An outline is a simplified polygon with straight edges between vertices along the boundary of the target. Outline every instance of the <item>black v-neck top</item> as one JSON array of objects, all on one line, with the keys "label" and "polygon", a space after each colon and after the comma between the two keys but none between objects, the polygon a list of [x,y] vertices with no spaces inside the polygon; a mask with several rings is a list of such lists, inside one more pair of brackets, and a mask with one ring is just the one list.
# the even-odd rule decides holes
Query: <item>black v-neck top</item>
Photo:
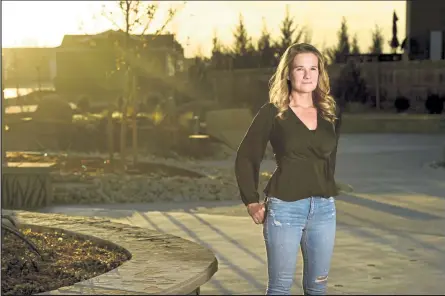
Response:
[{"label": "black v-neck top", "polygon": [[259,202],[258,186],[260,165],[264,156],[267,144],[270,141],[274,153],[277,166],[264,191],[266,196],[278,198],[285,201],[294,201],[314,196],[329,197],[338,195],[337,189],[334,177],[336,157],[339,134],[340,120],[336,120],[335,124],[325,120],[317,112],[317,129],[309,130],[306,126],[290,108],[284,113],[283,119],[277,117],[278,109],[271,103],[266,103],[259,111],[254,118],[238,149],[235,164],[235,173],[242,200],[246,206],[251,203]]}]

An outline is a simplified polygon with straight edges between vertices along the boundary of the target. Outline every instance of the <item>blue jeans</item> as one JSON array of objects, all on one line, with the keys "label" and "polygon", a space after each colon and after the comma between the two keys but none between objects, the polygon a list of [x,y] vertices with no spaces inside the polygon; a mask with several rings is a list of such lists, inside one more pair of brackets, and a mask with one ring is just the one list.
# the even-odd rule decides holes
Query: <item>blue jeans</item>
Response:
[{"label": "blue jeans", "polygon": [[327,281],[334,246],[336,227],[336,210],[334,198],[312,197],[292,202],[288,202],[268,196],[266,204],[266,218],[264,225],[263,232],[266,246],[268,266],[268,284],[266,295],[289,295],[295,274],[299,247],[301,245],[303,260],[303,289],[305,295],[326,295]]}]

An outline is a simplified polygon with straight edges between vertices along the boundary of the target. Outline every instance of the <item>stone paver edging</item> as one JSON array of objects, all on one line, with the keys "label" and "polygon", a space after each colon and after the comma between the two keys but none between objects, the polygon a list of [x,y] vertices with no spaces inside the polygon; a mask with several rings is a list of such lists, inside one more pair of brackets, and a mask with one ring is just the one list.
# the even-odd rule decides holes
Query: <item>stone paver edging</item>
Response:
[{"label": "stone paver edging", "polygon": [[116,294],[121,295],[168,294],[185,295],[199,292],[199,287],[208,281],[216,272],[218,268],[218,262],[213,253],[209,250],[195,243],[172,235],[160,233],[152,230],[116,223],[100,218],[76,217],[58,214],[49,214],[21,211],[14,211],[14,216],[22,227],[29,227],[36,230],[49,227],[70,233],[80,234],[100,244],[107,244],[113,247],[119,246],[131,253],[131,258],[116,269],[87,280],[79,282],[74,285],[43,293],[41,295],[79,294],[88,295],[109,295]]}]

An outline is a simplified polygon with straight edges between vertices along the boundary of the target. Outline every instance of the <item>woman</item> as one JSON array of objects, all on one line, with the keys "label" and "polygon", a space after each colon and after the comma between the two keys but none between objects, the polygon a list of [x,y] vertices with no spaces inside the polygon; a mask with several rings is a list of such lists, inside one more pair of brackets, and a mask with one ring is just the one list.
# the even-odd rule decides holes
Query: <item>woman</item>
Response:
[{"label": "woman", "polygon": [[[242,200],[247,207],[248,212],[256,224],[264,224],[263,229],[268,261],[268,284],[266,295],[289,294],[296,269],[298,250],[301,244],[303,259],[303,288],[305,294],[318,295],[326,294],[327,281],[334,245],[336,226],[336,210],[333,196],[338,195],[334,176],[338,137],[339,120],[335,101],[329,94],[329,81],[323,57],[316,48],[308,44],[294,44],[288,48],[282,57],[270,85],[270,101],[259,110],[238,149],[235,167],[236,176]],[[267,144],[270,140],[276,159],[277,166],[264,191],[266,198],[265,203],[260,203],[257,190],[260,166]]]}]

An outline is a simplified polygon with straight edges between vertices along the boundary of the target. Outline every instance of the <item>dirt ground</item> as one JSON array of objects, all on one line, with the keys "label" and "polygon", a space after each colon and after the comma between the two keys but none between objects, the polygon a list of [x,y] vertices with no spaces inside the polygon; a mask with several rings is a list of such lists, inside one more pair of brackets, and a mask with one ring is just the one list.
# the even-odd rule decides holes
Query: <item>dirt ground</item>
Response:
[{"label": "dirt ground", "polygon": [[23,240],[6,231],[2,244],[1,265],[1,295],[30,295],[52,290],[94,277],[114,269],[129,259],[126,253],[119,249],[113,250],[100,246],[93,242],[59,232],[36,232],[27,229],[22,231],[26,238],[33,242],[41,253],[42,258],[32,251]]}]

